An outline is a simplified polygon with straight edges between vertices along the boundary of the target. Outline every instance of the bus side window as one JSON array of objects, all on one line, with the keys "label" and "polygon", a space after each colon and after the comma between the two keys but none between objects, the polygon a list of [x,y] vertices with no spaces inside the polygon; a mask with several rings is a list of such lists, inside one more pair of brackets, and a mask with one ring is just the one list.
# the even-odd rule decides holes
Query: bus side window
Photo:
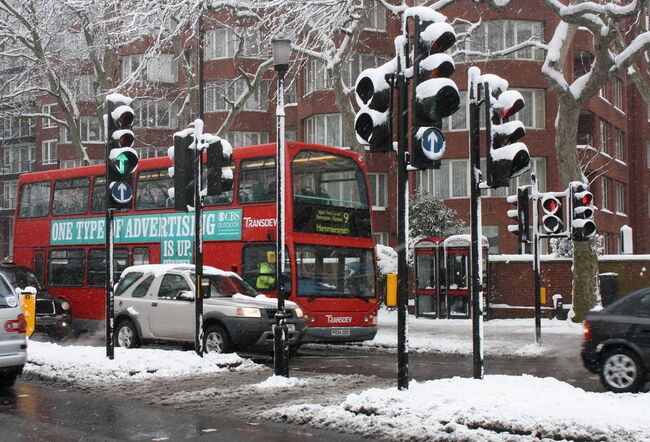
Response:
[{"label": "bus side window", "polygon": [[[88,254],[88,286],[95,287],[103,287],[106,283],[106,271],[105,248],[99,248],[97,249],[91,249]],[[122,272],[128,265],[128,249],[124,248],[116,248],[114,251],[114,261],[113,265],[114,281],[118,280]]]},{"label": "bus side window", "polygon": [[48,216],[49,211],[50,197],[50,192],[51,186],[50,182],[40,182],[36,183],[31,183],[23,185],[20,190],[20,201],[19,218],[25,218]]},{"label": "bus side window", "polygon": [[149,249],[146,247],[137,247],[133,249],[132,258],[132,265],[142,265],[149,264],[150,260]]},{"label": "bus side window", "polygon": [[59,180],[55,182],[52,206],[52,215],[66,215],[85,214],[88,210],[89,178],[77,178],[75,179]]},{"label": "bus side window", "polygon": [[105,212],[106,208],[106,190],[105,185],[106,181],[104,176],[97,176],[94,180],[93,186],[92,197],[92,213],[98,213]]},{"label": "bus side window", "polygon": [[276,173],[275,159],[271,157],[267,158],[261,158],[243,161],[241,163],[239,174],[239,181],[238,198],[240,203],[253,203],[270,202],[275,201]]},{"label": "bus side window", "polygon": [[48,274],[48,285],[55,286],[83,286],[84,264],[84,251],[81,249],[54,249],[50,251]]},{"label": "bus side window", "polygon": [[152,171],[143,171],[138,174],[136,194],[136,209],[142,210],[159,209],[173,207],[173,201],[169,198],[168,193],[169,188],[173,186],[172,178],[168,174],[167,170],[156,170]]}]

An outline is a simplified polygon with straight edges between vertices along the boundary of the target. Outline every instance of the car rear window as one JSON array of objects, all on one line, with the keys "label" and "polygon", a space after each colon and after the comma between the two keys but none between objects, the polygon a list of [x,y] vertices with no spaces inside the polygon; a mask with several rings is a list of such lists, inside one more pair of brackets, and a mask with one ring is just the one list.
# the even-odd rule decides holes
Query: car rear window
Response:
[{"label": "car rear window", "polygon": [[0,278],[0,308],[4,308],[15,307],[17,306],[17,299],[11,287],[6,283],[4,279]]}]

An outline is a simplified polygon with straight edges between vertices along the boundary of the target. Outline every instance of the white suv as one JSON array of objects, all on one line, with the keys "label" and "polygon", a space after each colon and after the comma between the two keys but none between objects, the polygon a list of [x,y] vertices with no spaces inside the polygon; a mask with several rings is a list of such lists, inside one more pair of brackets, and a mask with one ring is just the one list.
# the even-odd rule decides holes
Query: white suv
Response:
[{"label": "white suv", "polygon": [[[189,343],[194,342],[195,307],[194,302],[194,266],[187,264],[155,264],[130,267],[124,270],[115,288],[115,344],[124,347],[138,347],[142,341],[179,341]],[[235,273],[223,271],[204,265],[204,276],[209,280],[210,290],[203,303],[204,344],[207,352],[227,353],[239,349],[269,349],[273,347],[273,326],[278,301],[259,294]],[[301,309],[293,302],[285,301],[290,350],[295,350],[300,344],[302,335],[306,330],[306,323]]]},{"label": "white suv", "polygon": [[11,387],[15,382],[18,375],[22,373],[26,360],[26,324],[17,296],[4,279],[0,278],[0,390]]}]

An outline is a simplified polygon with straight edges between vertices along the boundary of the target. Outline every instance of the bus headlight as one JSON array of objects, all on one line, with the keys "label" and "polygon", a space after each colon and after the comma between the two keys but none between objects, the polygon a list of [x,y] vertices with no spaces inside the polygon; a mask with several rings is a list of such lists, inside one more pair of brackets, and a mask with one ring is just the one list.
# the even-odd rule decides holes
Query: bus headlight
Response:
[{"label": "bus headlight", "polygon": [[66,301],[62,301],[60,305],[62,310],[69,310],[70,308],[70,306],[68,302]]},{"label": "bus headlight", "polygon": [[300,307],[296,307],[295,309],[295,313],[297,318],[301,318],[305,315]]},{"label": "bus headlight", "polygon": [[244,317],[248,317],[261,318],[261,313],[259,309],[258,308],[244,307],[240,307],[236,309],[235,315],[237,316]]}]

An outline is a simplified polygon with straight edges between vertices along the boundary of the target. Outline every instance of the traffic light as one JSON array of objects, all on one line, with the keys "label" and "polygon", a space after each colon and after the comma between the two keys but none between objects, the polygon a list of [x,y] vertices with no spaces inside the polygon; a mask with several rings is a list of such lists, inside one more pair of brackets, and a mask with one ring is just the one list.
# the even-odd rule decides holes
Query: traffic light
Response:
[{"label": "traffic light", "polygon": [[194,207],[194,178],[196,175],[195,165],[194,134],[193,129],[187,129],[174,134],[174,146],[168,150],[170,158],[172,158],[174,166],[170,173],[173,177],[174,183],[174,188],[170,195],[174,200],[174,208],[178,211],[189,211],[188,206]]},{"label": "traffic light", "polygon": [[523,142],[518,142],[525,134],[524,124],[520,121],[507,122],[510,117],[525,107],[525,103],[522,94],[512,89],[500,93],[495,102],[490,92],[486,93],[487,108],[491,115],[487,120],[488,145],[487,166],[487,185],[492,188],[507,187],[511,178],[521,175],[530,169],[530,157],[527,146]]},{"label": "traffic light", "polygon": [[596,226],[593,218],[594,214],[593,201],[593,194],[589,191],[589,187],[583,183],[575,181],[570,183],[569,188],[572,205],[571,210],[571,236],[574,241],[587,241],[593,237],[596,232]]},{"label": "traffic light", "polygon": [[541,203],[544,214],[542,218],[542,225],[547,234],[560,234],[564,229],[562,218],[562,206],[560,200],[554,196],[550,195],[545,195],[542,199]]},{"label": "traffic light", "polygon": [[433,18],[439,21],[422,21],[415,15],[415,29],[413,49],[414,88],[413,115],[413,122],[415,126],[415,137],[410,162],[411,166],[420,169],[439,168],[446,147],[444,136],[441,131],[442,119],[450,116],[459,109],[460,97],[456,84],[449,78],[455,72],[455,67],[452,57],[442,52],[450,48],[456,41],[456,36],[452,27],[444,21],[445,17],[439,14]]},{"label": "traffic light", "polygon": [[517,225],[508,225],[508,231],[517,235],[519,243],[529,243],[529,235],[528,231],[529,221],[529,204],[528,206],[529,191],[528,187],[522,186],[517,189],[517,194],[513,195],[507,196],[507,202],[514,205],[514,209],[507,210],[507,215],[517,221]]},{"label": "traffic light", "polygon": [[386,71],[383,67],[366,69],[358,76],[355,88],[356,101],[360,108],[355,119],[355,132],[360,143],[369,146],[370,152],[392,152],[392,137],[390,113],[391,113],[392,101],[391,87],[386,79]]},{"label": "traffic light", "polygon": [[138,165],[138,155],[132,147],[134,140],[134,135],[132,131],[132,127],[134,120],[134,112],[130,105],[133,99],[119,94],[111,94],[107,98],[107,208],[115,210],[128,209],[133,196],[133,188],[131,184],[131,177]]},{"label": "traffic light", "polygon": [[229,166],[232,153],[232,146],[228,141],[215,137],[215,140],[208,140],[207,153],[207,196],[218,196],[225,192],[232,190],[233,186],[233,175],[232,170]]}]

